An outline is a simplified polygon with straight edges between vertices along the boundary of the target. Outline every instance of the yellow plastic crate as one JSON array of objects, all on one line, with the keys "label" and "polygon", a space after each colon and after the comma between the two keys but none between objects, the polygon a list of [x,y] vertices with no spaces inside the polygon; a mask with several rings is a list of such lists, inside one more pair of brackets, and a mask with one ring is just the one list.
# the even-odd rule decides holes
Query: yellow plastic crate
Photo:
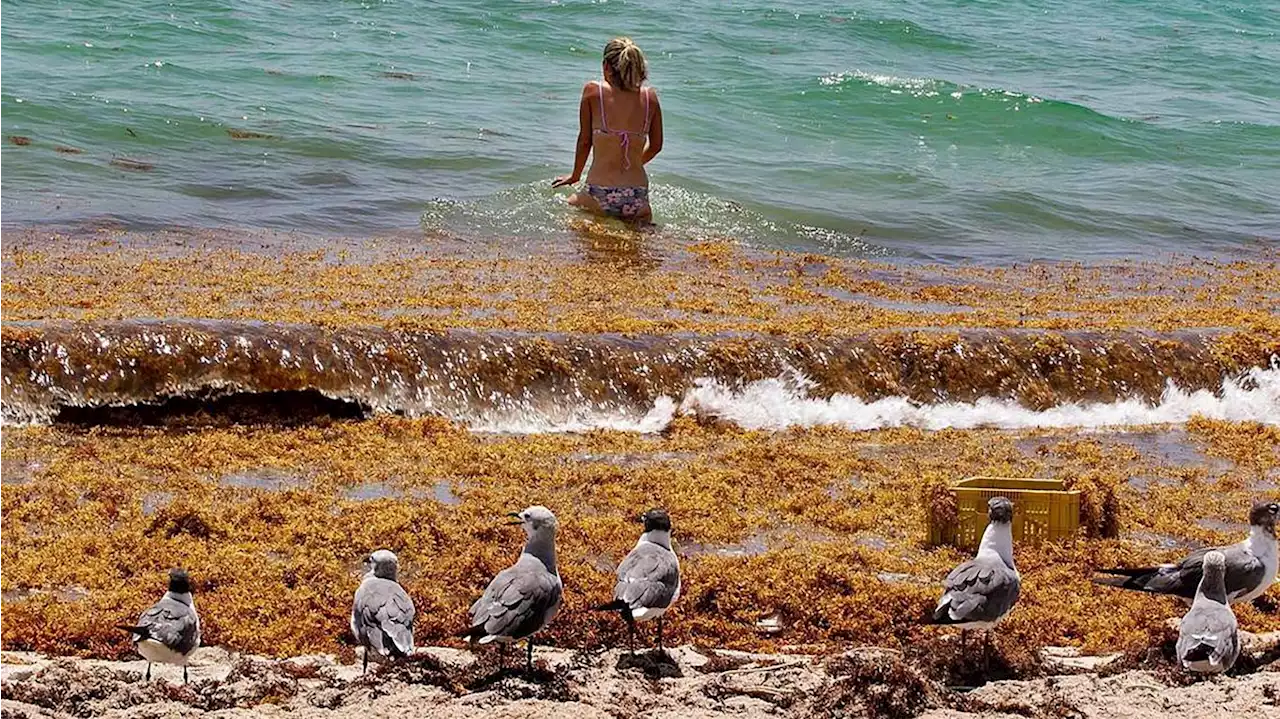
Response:
[{"label": "yellow plastic crate", "polygon": [[1062,480],[1021,478],[971,477],[958,482],[951,488],[958,508],[956,522],[943,522],[930,517],[930,540],[933,545],[948,544],[971,551],[977,549],[986,526],[989,499],[998,496],[1008,497],[1014,505],[1013,535],[1015,542],[1038,543],[1046,539],[1059,540],[1074,536],[1078,530],[1080,518],[1080,492],[1066,489]]}]

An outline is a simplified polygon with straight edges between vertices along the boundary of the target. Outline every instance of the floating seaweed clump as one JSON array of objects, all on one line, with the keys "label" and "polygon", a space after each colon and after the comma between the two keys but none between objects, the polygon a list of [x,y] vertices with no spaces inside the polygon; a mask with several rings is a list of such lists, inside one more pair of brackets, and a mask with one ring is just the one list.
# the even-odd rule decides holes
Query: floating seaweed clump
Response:
[{"label": "floating seaweed clump", "polygon": [[250,140],[275,139],[274,135],[269,134],[256,131],[232,128],[228,128],[226,131],[231,138],[237,140]]},{"label": "floating seaweed clump", "polygon": [[113,157],[110,161],[111,165],[125,170],[145,172],[154,169],[155,165],[150,162],[124,157]]}]

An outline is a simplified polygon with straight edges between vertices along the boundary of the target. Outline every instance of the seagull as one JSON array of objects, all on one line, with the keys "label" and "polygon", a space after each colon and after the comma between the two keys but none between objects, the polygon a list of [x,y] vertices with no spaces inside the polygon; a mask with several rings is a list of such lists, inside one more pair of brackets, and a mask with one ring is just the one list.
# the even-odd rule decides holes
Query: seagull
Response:
[{"label": "seagull", "polygon": [[671,548],[671,519],[664,509],[652,509],[639,517],[645,528],[638,542],[617,568],[617,583],[614,589],[614,601],[595,608],[602,611],[620,611],[628,626],[629,649],[634,654],[635,623],[657,619],[657,646],[662,651],[663,616],[679,597],[681,586],[678,558]]},{"label": "seagull", "polygon": [[[1013,503],[1005,497],[992,497],[988,503],[989,523],[985,529],[975,558],[960,565],[951,571],[943,582],[944,592],[932,615],[933,623],[958,626],[962,629],[961,640],[963,647],[966,631],[970,629],[991,630],[1010,612],[1020,595],[1020,577],[1015,567],[1012,549],[1012,537]],[[990,637],[988,632],[984,646],[984,667],[989,667]]]},{"label": "seagull", "polygon": [[517,520],[507,524],[522,526],[528,539],[517,562],[497,575],[470,609],[471,627],[458,635],[478,644],[501,643],[504,655],[506,645],[527,638],[527,671],[532,674],[534,635],[550,622],[560,608],[563,586],[557,570],[555,547],[556,518],[552,512],[543,506],[532,506],[521,512],[507,515]]},{"label": "seagull", "polygon": [[1103,569],[1097,571],[1108,576],[1096,577],[1092,580],[1098,584],[1152,593],[1174,595],[1190,603],[1195,596],[1203,574],[1203,559],[1210,551],[1218,551],[1225,557],[1225,593],[1229,603],[1248,602],[1263,594],[1277,577],[1277,545],[1276,526],[1280,511],[1280,502],[1257,502],[1250,511],[1250,535],[1238,544],[1222,547],[1209,547],[1198,549],[1176,563],[1133,569]]},{"label": "seagull", "polygon": [[158,662],[183,666],[184,685],[188,680],[187,662],[190,656],[200,645],[200,624],[192,594],[189,574],[184,569],[172,569],[169,575],[168,590],[158,602],[142,613],[136,625],[117,625],[117,628],[131,633],[136,650],[148,662],[144,681],[151,681],[151,663]]},{"label": "seagull", "polygon": [[363,670],[367,672],[370,651],[374,652],[377,659],[402,658],[410,655],[414,652],[413,627],[415,608],[413,601],[397,581],[398,563],[396,555],[389,550],[381,549],[374,552],[368,560],[373,567],[364,577],[355,594],[350,623],[353,635],[364,648]]},{"label": "seagull", "polygon": [[1202,567],[1203,577],[1199,584],[1190,610],[1180,623],[1180,633],[1176,648],[1179,661],[1184,668],[1197,673],[1217,674],[1230,670],[1240,653],[1237,621],[1227,601],[1225,584],[1226,560],[1224,553],[1210,550],[1204,556]]}]

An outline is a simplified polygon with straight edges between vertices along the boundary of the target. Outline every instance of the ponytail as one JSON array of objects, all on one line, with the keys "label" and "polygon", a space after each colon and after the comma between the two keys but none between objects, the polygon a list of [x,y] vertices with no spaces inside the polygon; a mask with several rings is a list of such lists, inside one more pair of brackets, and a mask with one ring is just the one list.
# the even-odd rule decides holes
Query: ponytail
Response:
[{"label": "ponytail", "polygon": [[620,89],[627,91],[638,91],[648,76],[647,60],[643,52],[629,37],[617,37],[605,45],[603,56],[604,62],[611,72]]}]

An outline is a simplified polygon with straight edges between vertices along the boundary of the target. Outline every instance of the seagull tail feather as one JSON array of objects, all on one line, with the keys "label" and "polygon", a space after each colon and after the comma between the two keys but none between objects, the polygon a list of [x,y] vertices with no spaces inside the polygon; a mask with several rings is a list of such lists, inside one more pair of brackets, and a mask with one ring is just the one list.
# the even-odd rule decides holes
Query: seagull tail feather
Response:
[{"label": "seagull tail feather", "polygon": [[412,631],[406,627],[394,627],[389,630],[384,628],[383,633],[387,641],[385,642],[392,656],[396,658],[405,658],[414,652]]},{"label": "seagull tail feather", "polygon": [[1199,643],[1191,648],[1181,657],[1184,662],[1210,661],[1215,649],[1207,644],[1203,643]]},{"label": "seagull tail feather", "polygon": [[1139,591],[1148,591],[1147,584],[1148,577],[1156,570],[1152,568],[1137,568],[1135,569],[1101,569],[1096,571],[1103,576],[1095,576],[1090,579],[1095,584]]},{"label": "seagull tail feather", "polygon": [[938,624],[940,625],[953,624],[958,623],[950,616],[950,602],[945,602],[934,609],[932,613],[925,618],[926,623]]},{"label": "seagull tail feather", "polygon": [[136,635],[141,639],[146,639],[150,637],[150,631],[149,627],[144,626],[116,625],[116,628],[130,633]]},{"label": "seagull tail feather", "polygon": [[635,621],[632,608],[629,603],[622,599],[616,599],[611,602],[593,607],[593,611],[620,611],[625,622],[632,623]]}]

